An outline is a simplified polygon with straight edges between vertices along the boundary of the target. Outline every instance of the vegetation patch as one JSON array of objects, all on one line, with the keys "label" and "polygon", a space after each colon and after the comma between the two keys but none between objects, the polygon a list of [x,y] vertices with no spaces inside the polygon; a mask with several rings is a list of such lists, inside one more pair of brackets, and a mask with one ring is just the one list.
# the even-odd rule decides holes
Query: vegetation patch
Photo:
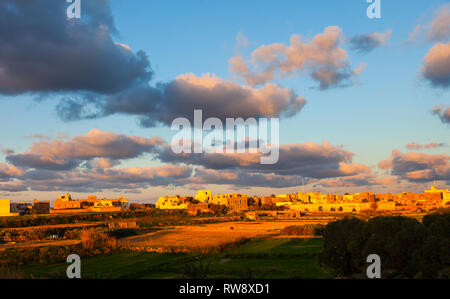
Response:
[{"label": "vegetation patch", "polygon": [[450,278],[450,258],[448,254],[450,250],[450,213],[442,212],[424,216],[422,223],[413,218],[386,216],[372,218],[366,222],[355,218],[348,218],[328,224],[324,231],[324,249],[320,256],[322,265],[332,268],[341,276],[365,276],[366,259],[369,254],[376,254],[380,256],[381,262],[382,277],[389,278]]}]

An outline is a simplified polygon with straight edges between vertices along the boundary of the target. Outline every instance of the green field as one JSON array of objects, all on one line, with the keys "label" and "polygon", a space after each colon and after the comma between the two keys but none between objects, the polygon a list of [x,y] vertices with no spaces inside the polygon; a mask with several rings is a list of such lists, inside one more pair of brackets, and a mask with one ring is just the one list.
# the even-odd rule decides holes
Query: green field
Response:
[{"label": "green field", "polygon": [[[82,259],[81,273],[83,278],[200,278],[204,277],[211,278],[330,278],[335,277],[332,273],[321,268],[317,264],[317,254],[322,250],[323,240],[319,239],[304,240],[300,239],[267,239],[252,241],[238,248],[215,254],[205,255],[177,254],[137,253],[123,253]],[[21,271],[25,278],[65,278],[66,263],[50,265],[37,264],[24,267]]]}]

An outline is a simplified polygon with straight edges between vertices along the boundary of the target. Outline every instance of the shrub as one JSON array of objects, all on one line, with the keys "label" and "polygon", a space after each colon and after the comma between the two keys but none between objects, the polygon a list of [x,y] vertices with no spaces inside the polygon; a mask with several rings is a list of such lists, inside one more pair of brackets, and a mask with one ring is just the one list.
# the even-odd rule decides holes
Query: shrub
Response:
[{"label": "shrub", "polygon": [[112,248],[116,247],[116,240],[107,234],[100,230],[91,228],[87,228],[89,229],[83,229],[81,232],[81,239],[83,248],[86,249],[91,250],[101,248]]},{"label": "shrub", "polygon": [[325,228],[323,233],[324,241],[324,249],[320,255],[320,259],[321,263],[335,270],[337,274],[346,276],[359,271],[362,263],[362,258],[361,253],[364,245],[364,241],[362,237],[362,233],[365,222],[357,218],[346,218],[339,221],[329,223]]},{"label": "shrub", "polygon": [[0,266],[0,279],[23,279],[24,277],[24,275],[20,269],[16,267],[10,267],[6,266],[2,265],[4,266]]},{"label": "shrub", "polygon": [[200,261],[197,263],[192,263],[185,265],[183,269],[183,273],[186,278],[195,279],[207,279],[208,275],[209,275],[211,262],[208,262],[204,264]]},{"label": "shrub", "polygon": [[431,278],[449,278],[450,257],[448,253],[450,252],[450,213],[443,213],[440,211],[434,214],[426,215],[423,219],[423,224],[427,230],[427,234],[423,242],[422,259],[421,267],[423,268],[424,276]]},{"label": "shrub", "polygon": [[322,235],[323,233],[324,226],[322,225],[302,225],[300,226],[289,226],[282,229],[281,232],[282,235],[306,235],[315,236]]}]

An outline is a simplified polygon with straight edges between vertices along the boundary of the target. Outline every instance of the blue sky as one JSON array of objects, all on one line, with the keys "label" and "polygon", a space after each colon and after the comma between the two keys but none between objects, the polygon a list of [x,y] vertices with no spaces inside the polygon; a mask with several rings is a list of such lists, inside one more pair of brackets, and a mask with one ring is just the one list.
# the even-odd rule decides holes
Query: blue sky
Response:
[{"label": "blue sky", "polygon": [[[214,74],[222,79],[244,84],[243,79],[230,72],[228,60],[239,53],[247,58],[258,47],[275,43],[288,44],[291,34],[299,34],[309,41],[329,26],[338,26],[349,39],[357,35],[392,30],[392,35],[386,44],[366,53],[360,53],[346,49],[353,68],[363,63],[367,66],[358,77],[358,83],[348,87],[319,90],[316,83],[307,76],[296,75],[273,82],[304,96],[308,103],[295,117],[281,120],[281,144],[312,142],[319,144],[326,140],[335,146],[343,145],[344,149],[355,154],[353,161],[375,168],[380,161],[388,159],[394,149],[406,152],[405,145],[412,142],[427,144],[434,142],[446,145],[425,151],[431,155],[449,155],[449,126],[430,112],[435,106],[450,104],[448,88],[437,88],[421,77],[424,57],[435,43],[419,39],[411,43],[406,42],[417,24],[428,24],[446,1],[382,1],[382,19],[369,19],[366,15],[367,2],[362,0],[340,1],[252,1],[134,1],[112,0],[111,9],[118,35],[114,37],[115,41],[128,45],[133,51],[144,50],[155,73],[150,84],[170,81],[182,74],[192,73],[199,77],[207,73]],[[145,128],[138,125],[136,117],[120,114],[98,118],[67,122],[58,118],[55,108],[60,98],[60,93],[24,93],[15,95],[0,94],[0,146],[24,153],[36,139],[25,137],[34,134],[41,134],[56,138],[61,134],[73,137],[86,134],[93,129],[120,134],[145,137],[160,136],[168,141],[174,133],[168,127]],[[151,160],[145,155],[121,162],[121,167],[155,166],[165,163]],[[59,193],[30,191],[15,193],[5,191],[5,196],[28,199],[35,196],[51,197]],[[248,39],[248,47],[237,48],[236,38],[239,33]],[[135,197],[142,200],[151,197],[146,190]],[[180,185],[176,192],[192,192]],[[215,186],[218,191],[233,188],[228,186]],[[165,192],[163,187],[155,187],[159,196]],[[293,191],[295,186],[278,191]],[[6,164],[6,153],[0,159]],[[392,189],[398,191],[408,185]],[[106,189],[105,194],[116,194]],[[260,189],[256,187],[250,190],[256,192]],[[441,183],[445,185],[445,176]]]}]

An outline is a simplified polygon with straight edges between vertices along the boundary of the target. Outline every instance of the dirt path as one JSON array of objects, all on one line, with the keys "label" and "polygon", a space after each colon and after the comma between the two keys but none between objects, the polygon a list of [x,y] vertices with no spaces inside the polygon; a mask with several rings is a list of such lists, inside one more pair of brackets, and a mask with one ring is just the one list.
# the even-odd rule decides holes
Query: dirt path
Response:
[{"label": "dirt path", "polygon": [[76,245],[80,243],[82,241],[78,240],[57,240],[53,241],[33,241],[21,242],[13,244],[0,244],[0,251],[4,250],[8,248],[31,248],[35,247],[52,246],[61,246]]},{"label": "dirt path", "polygon": [[43,229],[41,230],[47,229],[68,228],[74,228],[89,227],[101,225],[105,222],[95,222],[93,223],[83,223],[63,224],[50,225],[34,226],[25,227],[9,228],[0,228],[0,231],[9,231],[13,230],[16,231],[20,230],[25,231],[32,230],[36,230]]}]

